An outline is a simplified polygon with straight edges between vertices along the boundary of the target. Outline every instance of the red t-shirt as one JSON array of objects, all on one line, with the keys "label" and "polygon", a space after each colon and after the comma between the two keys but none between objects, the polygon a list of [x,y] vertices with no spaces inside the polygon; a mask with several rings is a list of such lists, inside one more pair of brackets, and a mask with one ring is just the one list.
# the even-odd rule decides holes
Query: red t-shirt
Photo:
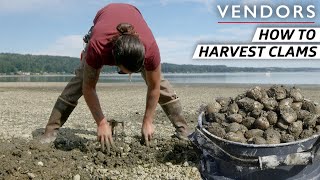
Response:
[{"label": "red t-shirt", "polygon": [[112,45],[109,41],[117,32],[116,28],[118,24],[123,23],[128,23],[133,25],[134,29],[138,34],[140,39],[145,47],[145,57],[144,66],[147,71],[151,71],[157,68],[160,63],[160,56],[159,49],[156,42],[154,37],[150,29],[137,8],[133,6],[128,4],[116,3],[112,3],[99,10],[93,22],[94,24],[90,40],[88,46],[86,58],[86,62],[92,67],[96,69],[100,68],[104,65],[108,65],[112,66],[116,64],[112,53]]}]

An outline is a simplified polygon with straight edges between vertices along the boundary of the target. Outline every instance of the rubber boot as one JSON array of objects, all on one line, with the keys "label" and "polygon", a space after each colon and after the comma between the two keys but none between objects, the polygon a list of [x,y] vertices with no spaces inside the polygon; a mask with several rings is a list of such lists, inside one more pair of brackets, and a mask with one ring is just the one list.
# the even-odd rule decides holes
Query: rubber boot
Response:
[{"label": "rubber boot", "polygon": [[63,100],[59,97],[56,102],[53,109],[45,129],[45,132],[43,136],[41,137],[40,142],[43,143],[49,143],[53,142],[56,138],[60,127],[66,122],[69,116],[72,112],[76,106]]},{"label": "rubber boot", "polygon": [[182,114],[182,107],[180,102],[179,99],[174,99],[176,100],[171,101],[168,103],[161,105],[162,108],[173,125],[175,127],[176,131],[175,136],[180,139],[183,140],[188,140],[188,137],[187,137],[189,134],[188,126],[186,121]]}]

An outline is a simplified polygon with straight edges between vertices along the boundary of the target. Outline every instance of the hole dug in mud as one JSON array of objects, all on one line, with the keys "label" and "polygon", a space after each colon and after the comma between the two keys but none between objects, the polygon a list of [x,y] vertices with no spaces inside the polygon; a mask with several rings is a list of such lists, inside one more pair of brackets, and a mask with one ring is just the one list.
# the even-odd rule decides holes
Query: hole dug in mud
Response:
[{"label": "hole dug in mud", "polygon": [[46,179],[55,178],[53,179],[71,178],[78,173],[84,179],[90,179],[94,177],[101,177],[101,172],[98,170],[102,168],[110,170],[120,168],[129,168],[141,165],[145,167],[156,167],[167,162],[174,164],[182,164],[187,161],[194,163],[198,163],[198,157],[195,149],[190,142],[186,142],[175,139],[165,139],[155,137],[149,148],[141,144],[140,137],[133,137],[130,142],[114,141],[118,151],[112,151],[109,155],[101,151],[100,144],[95,140],[77,136],[78,133],[91,134],[95,132],[81,130],[63,129],[55,142],[50,144],[40,144],[37,140],[27,141],[20,139],[13,139],[9,141],[2,141],[0,148],[0,179],[26,179],[31,178]]}]

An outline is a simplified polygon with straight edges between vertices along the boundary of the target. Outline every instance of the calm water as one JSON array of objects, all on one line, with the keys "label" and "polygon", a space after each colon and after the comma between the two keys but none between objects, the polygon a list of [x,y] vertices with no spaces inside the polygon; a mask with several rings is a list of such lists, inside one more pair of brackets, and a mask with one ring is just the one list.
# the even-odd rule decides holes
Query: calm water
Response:
[{"label": "calm water", "polygon": [[[239,84],[248,84],[252,83],[259,84],[320,84],[320,72],[292,72],[270,73],[252,73],[242,72],[240,73],[215,73],[193,74],[164,74],[164,77],[168,79],[171,83],[216,83]],[[67,82],[74,76],[70,75],[63,75],[59,76],[0,76],[0,82]],[[129,75],[108,74],[110,75],[101,75],[99,82],[130,82],[128,76]],[[143,80],[139,74],[134,74],[132,77],[132,82],[143,82]]]}]

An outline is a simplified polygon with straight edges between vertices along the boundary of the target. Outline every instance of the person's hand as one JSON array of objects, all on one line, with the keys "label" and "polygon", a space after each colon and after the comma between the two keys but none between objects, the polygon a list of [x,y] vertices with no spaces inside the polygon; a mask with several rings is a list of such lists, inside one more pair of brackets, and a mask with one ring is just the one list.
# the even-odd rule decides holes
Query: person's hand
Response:
[{"label": "person's hand", "polygon": [[108,122],[107,122],[105,118],[98,124],[97,131],[97,138],[98,140],[101,144],[101,149],[104,153],[105,151],[105,145],[107,148],[107,153],[110,154],[110,147],[112,146],[114,149],[114,145],[112,137],[112,129]]},{"label": "person's hand", "polygon": [[142,125],[141,134],[142,132],[142,137],[147,147],[148,146],[150,145],[150,142],[154,133],[154,127],[151,120],[144,120]]}]

